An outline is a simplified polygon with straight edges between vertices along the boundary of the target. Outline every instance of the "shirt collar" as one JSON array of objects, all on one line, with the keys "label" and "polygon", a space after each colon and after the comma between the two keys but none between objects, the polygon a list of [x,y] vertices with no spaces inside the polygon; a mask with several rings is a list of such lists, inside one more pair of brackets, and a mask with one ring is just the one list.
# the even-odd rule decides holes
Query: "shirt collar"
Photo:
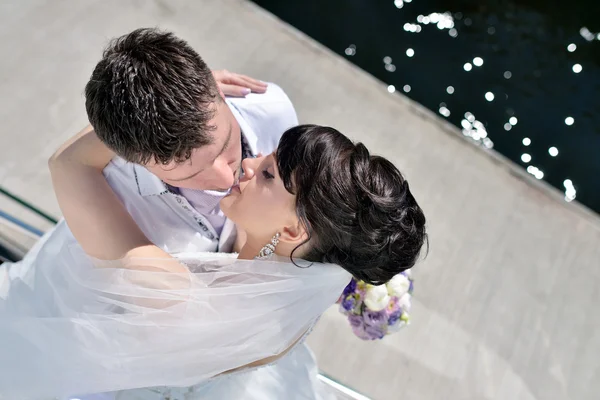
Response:
[{"label": "shirt collar", "polygon": [[[144,167],[138,164],[133,164],[135,178],[139,194],[144,197],[149,196],[162,195],[170,192],[169,187],[155,175],[150,172]],[[257,154],[257,145],[258,139],[254,132],[242,116],[240,112],[230,99],[225,99],[230,108],[240,127],[242,134],[250,148],[250,149],[253,154]]]},{"label": "shirt collar", "polygon": [[236,104],[237,101],[241,101],[245,100],[244,98],[236,99],[231,99],[227,98],[226,102],[229,106],[229,107],[240,127],[241,131],[247,142],[250,147],[251,152],[255,155],[258,154],[258,138],[254,131],[251,127],[243,117]]},{"label": "shirt collar", "polygon": [[161,181],[158,177],[150,172],[144,167],[138,164],[133,164],[134,174],[139,194],[144,197],[148,196],[161,195],[165,194],[169,192],[169,190],[165,183]]}]

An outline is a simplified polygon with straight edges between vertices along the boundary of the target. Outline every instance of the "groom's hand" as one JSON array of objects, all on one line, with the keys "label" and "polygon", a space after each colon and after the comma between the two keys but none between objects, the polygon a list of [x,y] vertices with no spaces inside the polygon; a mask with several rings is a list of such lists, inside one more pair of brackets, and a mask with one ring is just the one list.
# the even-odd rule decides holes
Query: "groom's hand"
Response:
[{"label": "groom's hand", "polygon": [[265,93],[267,88],[267,84],[258,80],[239,74],[230,72],[226,70],[217,70],[212,71],[213,75],[222,94],[226,96],[243,97],[252,92],[257,93]]}]

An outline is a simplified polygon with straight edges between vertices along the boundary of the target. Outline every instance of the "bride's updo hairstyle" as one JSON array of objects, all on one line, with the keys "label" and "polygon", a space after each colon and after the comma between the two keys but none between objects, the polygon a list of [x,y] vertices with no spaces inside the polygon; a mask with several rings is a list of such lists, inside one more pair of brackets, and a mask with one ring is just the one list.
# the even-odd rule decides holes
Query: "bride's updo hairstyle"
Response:
[{"label": "bride's updo hairstyle", "polygon": [[287,191],[296,196],[296,212],[309,234],[309,248],[302,258],[310,261],[328,262],[340,265],[356,278],[375,285],[385,283],[397,274],[412,267],[418,259],[422,246],[427,240],[424,214],[410,191],[408,183],[396,167],[383,157],[372,156],[362,143],[356,144],[333,128],[313,125],[300,125],[285,132],[280,141],[276,154],[279,173]]}]

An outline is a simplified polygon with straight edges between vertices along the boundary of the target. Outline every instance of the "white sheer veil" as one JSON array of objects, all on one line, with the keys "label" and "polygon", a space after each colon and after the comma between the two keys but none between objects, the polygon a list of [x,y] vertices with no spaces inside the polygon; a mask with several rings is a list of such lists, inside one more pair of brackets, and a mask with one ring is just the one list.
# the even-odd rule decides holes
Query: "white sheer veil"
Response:
[{"label": "white sheer veil", "polygon": [[0,266],[0,285],[5,289],[0,299],[0,399],[38,399],[156,386],[191,386],[238,367],[281,353],[306,332],[323,312],[335,302],[352,277],[337,265],[315,263],[303,269],[285,260],[237,260],[233,256],[214,253],[180,254],[175,261],[166,259],[143,259],[102,262],[88,258],[78,246],[70,244],[61,249],[60,262],[53,262],[47,269],[40,264],[26,283],[13,277],[18,264]]}]

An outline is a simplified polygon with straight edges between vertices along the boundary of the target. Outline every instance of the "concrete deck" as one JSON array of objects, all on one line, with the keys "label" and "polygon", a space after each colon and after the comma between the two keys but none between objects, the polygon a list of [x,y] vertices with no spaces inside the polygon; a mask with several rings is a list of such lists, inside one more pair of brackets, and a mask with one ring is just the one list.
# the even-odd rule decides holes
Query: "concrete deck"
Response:
[{"label": "concrete deck", "polygon": [[[326,314],[309,340],[325,373],[377,400],[416,399],[596,399],[600,390],[600,314],[600,220],[581,206],[564,203],[557,192],[530,178],[501,157],[470,145],[457,131],[431,113],[400,95],[387,93],[386,86],[245,0],[116,1],[6,0],[0,4],[0,184],[58,216],[45,161],[56,147],[86,124],[82,90],[108,39],[142,26],[159,26],[173,31],[190,42],[213,68],[226,68],[278,83],[290,94],[302,121],[332,125],[397,163],[405,173],[429,220],[431,252],[418,269],[413,321],[411,328],[377,343],[366,343],[354,338],[342,317],[333,309]],[[0,200],[0,207],[43,228],[49,227]]]}]

